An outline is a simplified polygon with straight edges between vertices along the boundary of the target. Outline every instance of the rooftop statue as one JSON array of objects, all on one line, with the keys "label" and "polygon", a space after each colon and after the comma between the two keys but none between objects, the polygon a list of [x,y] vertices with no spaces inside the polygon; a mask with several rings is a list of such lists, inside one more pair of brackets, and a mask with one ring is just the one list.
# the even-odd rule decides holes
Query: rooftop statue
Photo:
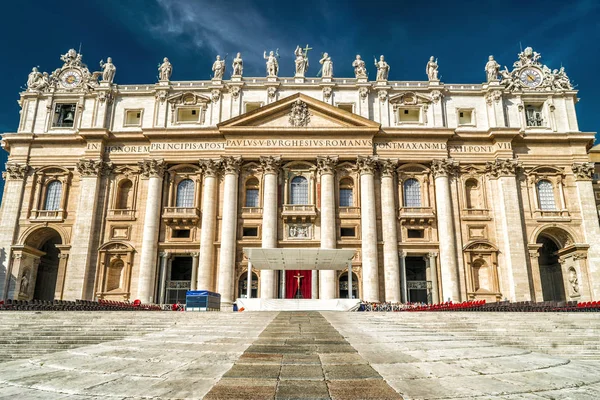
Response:
[{"label": "rooftop statue", "polygon": [[264,53],[263,58],[268,61],[266,61],[266,68],[267,76],[270,77],[277,77],[278,73],[278,61],[277,59],[278,55],[278,51],[276,55],[273,51],[270,51],[268,57],[266,51],[265,50]]},{"label": "rooftop statue", "polygon": [[355,77],[358,79],[364,79],[368,78],[367,73],[367,72],[364,60],[362,60],[360,55],[356,55],[356,59],[353,61],[352,65],[354,69]]},{"label": "rooftop statue", "polygon": [[388,79],[389,72],[390,68],[389,64],[386,62],[383,55],[381,55],[379,60],[378,62],[375,58],[374,63],[375,67],[376,65],[377,71],[377,76],[376,80],[379,81],[387,81]]},{"label": "rooftop statue", "polygon": [[434,59],[434,56],[431,56],[426,66],[426,73],[428,77],[429,81],[439,81],[438,76],[438,68],[437,59]]},{"label": "rooftop statue", "polygon": [[325,78],[332,78],[333,76],[333,63],[328,53],[324,53],[319,63],[323,65],[322,70],[322,77]]},{"label": "rooftop statue", "polygon": [[242,76],[243,74],[243,61],[241,57],[241,53],[239,51],[233,61],[232,67],[233,71],[232,76]]},{"label": "rooftop statue", "polygon": [[487,82],[497,81],[498,73],[499,75],[500,66],[495,60],[493,56],[494,55],[490,55],[486,64],[485,68],[487,80]]},{"label": "rooftop statue", "polygon": [[540,62],[541,54],[534,51],[530,46],[518,54],[518,60],[514,62],[512,72],[506,68],[500,72],[502,79],[501,83],[505,85],[506,90],[524,90],[528,91],[549,90],[572,90],[573,88],[569,78],[566,74],[563,67],[559,70],[552,70],[547,66]]},{"label": "rooftop statue", "polygon": [[295,77],[304,77],[309,65],[308,55],[308,51],[312,49],[307,46],[303,49],[299,47],[301,46],[297,46],[294,52],[295,56]]},{"label": "rooftop statue", "polygon": [[222,80],[223,78],[226,66],[225,64],[225,60],[221,60],[220,55],[217,55],[212,67],[212,70],[214,74],[213,77],[214,80]]},{"label": "rooftop statue", "polygon": [[163,63],[159,65],[158,69],[159,73],[159,80],[162,81],[169,81],[172,74],[172,69],[173,71],[172,65],[169,61],[167,57],[164,57],[163,62]]},{"label": "rooftop statue", "polygon": [[106,64],[101,59],[100,63],[100,67],[103,69],[102,76],[102,80],[103,82],[107,82],[112,84],[116,73],[116,68],[112,62],[112,58],[108,56]]}]

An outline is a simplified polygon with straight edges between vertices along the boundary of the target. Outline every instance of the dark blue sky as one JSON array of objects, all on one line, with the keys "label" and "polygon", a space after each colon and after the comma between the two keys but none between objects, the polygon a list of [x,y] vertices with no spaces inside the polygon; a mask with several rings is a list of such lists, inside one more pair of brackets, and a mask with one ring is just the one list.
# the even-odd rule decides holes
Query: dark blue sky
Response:
[{"label": "dark blue sky", "polygon": [[[597,131],[600,106],[600,80],[597,75],[600,62],[600,0],[567,1],[409,1],[320,1],[132,0],[38,1],[3,2],[0,20],[1,53],[0,74],[0,132],[15,132],[19,120],[18,93],[33,65],[48,73],[60,66],[59,56],[71,48],[82,46],[83,59],[91,69],[97,70],[99,61],[110,55],[117,68],[115,83],[156,83],[156,66],[166,55],[174,66],[173,80],[209,79],[214,56],[229,54],[227,78],[232,54],[242,51],[245,76],[265,76],[262,51],[280,48],[280,76],[291,76],[293,72],[293,51],[296,44],[313,46],[308,76],[315,76],[318,70],[318,55],[326,51],[333,59],[335,77],[352,76],[351,63],[355,54],[361,54],[371,64],[372,55],[384,54],[391,67],[390,80],[426,80],[425,65],[429,56],[434,55],[439,59],[441,80],[447,83],[481,83],[485,78],[484,68],[488,55],[493,54],[501,65],[512,66],[521,47],[531,46],[542,55],[542,61],[553,69],[564,65],[571,80],[578,87],[581,100],[577,107],[581,131]],[[1,151],[2,168],[7,154]],[[369,70],[372,80],[375,72],[372,66]]]}]

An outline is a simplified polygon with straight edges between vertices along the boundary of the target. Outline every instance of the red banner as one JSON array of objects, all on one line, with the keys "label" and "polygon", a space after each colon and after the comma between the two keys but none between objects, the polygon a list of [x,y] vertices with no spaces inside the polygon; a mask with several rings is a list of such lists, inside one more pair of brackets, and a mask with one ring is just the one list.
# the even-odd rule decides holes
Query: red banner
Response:
[{"label": "red banner", "polygon": [[[312,270],[286,270],[286,298],[290,299],[297,297],[298,287],[298,280],[300,283],[300,288],[301,298],[307,299],[311,299],[311,286]],[[301,275],[300,279],[296,278]]]}]

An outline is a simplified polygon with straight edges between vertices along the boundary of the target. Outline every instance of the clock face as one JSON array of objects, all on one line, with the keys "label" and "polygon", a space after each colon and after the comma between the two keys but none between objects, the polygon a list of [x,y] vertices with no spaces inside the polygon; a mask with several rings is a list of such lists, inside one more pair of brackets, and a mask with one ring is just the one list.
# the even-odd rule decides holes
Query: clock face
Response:
[{"label": "clock face", "polygon": [[79,86],[82,80],[81,74],[78,71],[74,70],[68,70],[62,73],[60,80],[62,85],[67,88],[73,88]]},{"label": "clock face", "polygon": [[542,76],[541,72],[537,69],[533,68],[527,68],[521,72],[520,77],[521,82],[524,86],[534,88],[538,86],[542,83]]}]

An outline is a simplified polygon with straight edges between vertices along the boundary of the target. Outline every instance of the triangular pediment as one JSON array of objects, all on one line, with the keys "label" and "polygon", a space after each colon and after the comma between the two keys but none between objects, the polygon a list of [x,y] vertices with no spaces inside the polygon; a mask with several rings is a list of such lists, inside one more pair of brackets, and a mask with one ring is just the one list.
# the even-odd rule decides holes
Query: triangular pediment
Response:
[{"label": "triangular pediment", "polygon": [[222,131],[255,130],[267,130],[278,129],[301,130],[307,131],[328,129],[333,130],[352,130],[379,131],[380,124],[360,116],[323,102],[303,94],[298,93],[273,103],[233,118],[218,124],[218,128]]}]

